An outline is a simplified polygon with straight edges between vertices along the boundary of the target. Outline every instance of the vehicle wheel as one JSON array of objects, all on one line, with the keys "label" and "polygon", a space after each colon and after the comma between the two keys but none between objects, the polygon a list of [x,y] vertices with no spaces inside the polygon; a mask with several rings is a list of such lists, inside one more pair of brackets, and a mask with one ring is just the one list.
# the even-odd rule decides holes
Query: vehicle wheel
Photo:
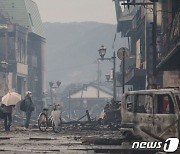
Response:
[{"label": "vehicle wheel", "polygon": [[41,131],[44,132],[47,130],[48,126],[48,122],[47,117],[45,113],[41,113],[39,116],[38,121],[38,126]]},{"label": "vehicle wheel", "polygon": [[62,121],[60,119],[60,124],[59,122],[58,126],[55,126],[55,123],[53,121],[52,126],[53,130],[55,133],[59,133],[61,131],[62,127]]}]

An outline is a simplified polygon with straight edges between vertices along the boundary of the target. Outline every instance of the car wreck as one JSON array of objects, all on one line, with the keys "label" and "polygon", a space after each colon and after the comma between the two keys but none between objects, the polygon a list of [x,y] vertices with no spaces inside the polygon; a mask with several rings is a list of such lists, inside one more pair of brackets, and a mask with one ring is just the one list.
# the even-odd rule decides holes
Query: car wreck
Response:
[{"label": "car wreck", "polygon": [[180,138],[180,126],[179,122],[180,116],[180,89],[176,88],[168,88],[164,89],[153,89],[147,90],[131,91],[127,92],[123,95],[121,107],[121,129],[125,135],[129,134],[128,135],[140,138],[145,141],[156,141],[154,140],[164,141],[168,138],[171,137]]}]

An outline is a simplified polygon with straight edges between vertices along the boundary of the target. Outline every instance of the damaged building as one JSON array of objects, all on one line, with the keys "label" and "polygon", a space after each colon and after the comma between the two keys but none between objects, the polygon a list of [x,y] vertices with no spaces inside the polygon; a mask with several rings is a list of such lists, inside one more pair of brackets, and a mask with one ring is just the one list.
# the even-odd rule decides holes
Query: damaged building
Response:
[{"label": "damaged building", "polygon": [[[117,32],[121,33],[122,37],[128,37],[129,47],[131,54],[130,58],[126,58],[125,67],[126,71],[125,78],[125,84],[133,84],[133,89],[136,90],[144,89],[148,88],[151,83],[151,78],[153,74],[153,47],[153,10],[153,1],[141,1],[143,0],[130,1],[131,4],[133,3],[134,5],[128,5],[128,3],[124,5],[124,1],[118,0],[114,0],[116,10],[117,22]],[[157,58],[156,65],[160,61],[159,56],[161,55],[160,46],[161,30],[163,18],[163,14],[161,10],[163,9],[163,5],[167,5],[167,2],[158,1],[156,4],[157,13],[156,34],[157,32],[156,39],[157,41],[156,46],[157,46],[156,50],[157,54],[156,53]],[[162,86],[162,74],[160,71],[158,74],[158,84]],[[141,5],[136,5],[136,3],[141,3]],[[144,82],[138,82],[142,80]]]},{"label": "damaged building", "polygon": [[[179,77],[179,55],[180,27],[180,2],[177,0],[172,0],[144,1],[140,0],[132,1],[128,1],[133,5],[121,5],[125,2],[122,0],[114,0],[116,10],[117,22],[117,32],[121,33],[122,37],[127,37],[129,44],[129,48],[131,52],[131,58],[126,59],[126,68],[125,80],[126,84],[133,84],[133,90],[146,89],[151,82],[151,77],[153,73],[153,35],[152,37],[153,29],[153,2],[157,3],[156,4],[157,23],[156,26],[156,63],[158,74],[158,85],[165,87],[179,87],[180,82]],[[136,5],[137,3],[141,3],[141,5]],[[142,81],[144,82],[137,82]]]},{"label": "damaged building", "polygon": [[0,80],[0,98],[9,90],[15,90],[23,96],[25,96],[25,92],[28,90],[32,91],[33,95],[33,99],[37,110],[41,110],[43,104],[42,99],[43,101],[43,96],[45,89],[45,69],[44,71],[45,66],[44,62],[45,46],[45,38],[43,30],[40,15],[36,3],[31,0],[1,0],[0,3],[0,59],[1,63]]},{"label": "damaged building", "polygon": [[159,63],[156,68],[160,71],[163,71],[163,83],[164,87],[180,87],[180,60],[179,62],[180,56],[180,1],[176,0],[164,0],[166,1],[161,1],[162,3],[162,16],[161,33],[159,41],[160,45],[160,50]]}]

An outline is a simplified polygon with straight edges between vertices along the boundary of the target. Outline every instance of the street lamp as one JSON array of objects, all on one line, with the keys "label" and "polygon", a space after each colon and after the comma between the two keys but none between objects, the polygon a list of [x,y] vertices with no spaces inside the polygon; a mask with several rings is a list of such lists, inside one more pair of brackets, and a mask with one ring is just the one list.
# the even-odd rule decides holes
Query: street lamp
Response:
[{"label": "street lamp", "polygon": [[99,50],[98,49],[99,53],[99,54],[101,58],[98,58],[98,60],[113,60],[113,98],[115,102],[116,100],[116,76],[115,72],[116,68],[116,60],[115,62],[116,59],[115,52],[114,50],[113,57],[109,58],[104,58],[104,57],[106,53],[106,49],[103,44]]},{"label": "street lamp", "polygon": [[62,82],[58,81],[56,83],[57,86],[53,86],[54,84],[51,80],[49,83],[50,89],[51,101],[51,105],[53,105],[54,104],[53,99],[53,94],[52,89],[54,88],[55,89],[60,87],[61,83]]},{"label": "street lamp", "polygon": [[87,91],[88,85],[87,84],[83,84],[81,95],[81,104],[83,101],[83,91]]},{"label": "street lamp", "polygon": [[110,74],[108,73],[105,75],[106,77],[107,82],[111,81],[110,80]]},{"label": "street lamp", "polygon": [[100,55],[102,60],[103,60],[106,53],[106,49],[103,44],[100,49],[97,51],[99,51],[99,55]]}]

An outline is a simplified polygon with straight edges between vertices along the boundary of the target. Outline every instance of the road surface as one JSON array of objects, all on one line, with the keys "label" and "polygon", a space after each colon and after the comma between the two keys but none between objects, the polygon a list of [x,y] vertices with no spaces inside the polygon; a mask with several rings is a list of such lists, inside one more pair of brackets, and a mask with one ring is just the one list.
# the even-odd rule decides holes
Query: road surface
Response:
[{"label": "road surface", "polygon": [[10,132],[5,132],[2,128],[0,131],[0,153],[9,154],[14,153],[12,154],[39,153],[56,153],[77,154],[97,153],[97,150],[113,148],[111,149],[118,149],[121,147],[118,145],[109,146],[105,145],[98,145],[82,144],[82,137],[87,136],[101,136],[118,135],[112,131],[110,132],[106,132],[100,131],[102,132],[94,131],[63,131],[59,133],[54,133],[51,129],[46,132],[41,132],[39,129],[35,128],[24,130],[23,127],[17,127],[12,129]]}]

